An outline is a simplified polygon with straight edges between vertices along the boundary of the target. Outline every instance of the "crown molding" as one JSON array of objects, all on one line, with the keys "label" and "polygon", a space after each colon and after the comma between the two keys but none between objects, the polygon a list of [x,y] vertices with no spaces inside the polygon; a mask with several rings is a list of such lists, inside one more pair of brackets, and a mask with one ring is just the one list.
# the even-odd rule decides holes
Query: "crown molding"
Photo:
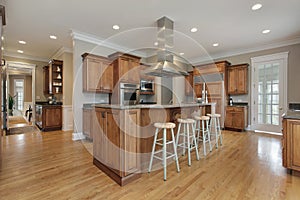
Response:
[{"label": "crown molding", "polygon": [[5,56],[17,58],[31,60],[37,61],[44,62],[48,63],[49,62],[49,58],[44,58],[32,56],[29,55],[16,53],[8,51],[4,51],[3,55]]},{"label": "crown molding", "polygon": [[291,45],[298,44],[300,43],[300,37],[292,39],[291,39],[274,43],[262,45],[257,47],[244,49],[240,49],[232,51],[229,51],[225,53],[214,54],[208,55],[210,56],[201,57],[190,59],[188,60],[195,65],[196,65],[204,63],[208,61],[210,61],[223,58],[234,56],[250,53],[266,50],[282,47]]},{"label": "crown molding", "polygon": [[73,55],[73,49],[66,47],[63,46],[57,50],[51,57],[51,58],[55,58],[59,57],[64,53],[72,53]]},{"label": "crown molding", "polygon": [[109,42],[108,40],[97,36],[86,33],[81,32],[76,30],[72,30],[71,33],[72,39],[75,40],[75,39],[78,40],[94,44],[101,46],[117,51],[126,53],[131,52],[130,54],[140,57],[147,57],[146,53],[140,52],[142,51],[137,51],[134,49],[129,48],[124,46],[118,45],[114,43]]}]

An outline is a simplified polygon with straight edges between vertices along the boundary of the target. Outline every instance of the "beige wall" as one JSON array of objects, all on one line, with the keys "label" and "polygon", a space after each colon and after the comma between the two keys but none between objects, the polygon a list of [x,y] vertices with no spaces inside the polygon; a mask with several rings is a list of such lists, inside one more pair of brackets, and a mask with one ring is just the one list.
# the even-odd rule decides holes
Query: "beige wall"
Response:
[{"label": "beige wall", "polygon": [[[46,100],[46,98],[43,93],[43,67],[47,65],[49,63],[45,62],[44,62],[32,60],[18,58],[6,56],[4,56],[4,59],[7,61],[15,62],[19,62],[31,64],[35,64],[36,65],[35,88],[36,101],[42,101]],[[41,98],[36,98],[39,97]]]},{"label": "beige wall", "polygon": [[9,94],[13,96],[17,93],[14,90],[14,80],[17,79],[23,79],[24,81],[24,102],[31,102],[32,100],[32,77],[28,75],[9,75]]},{"label": "beige wall", "polygon": [[[289,52],[288,59],[288,85],[287,98],[288,102],[300,102],[300,94],[299,90],[300,80],[299,76],[300,74],[300,44],[295,44],[297,45],[292,45],[283,47],[260,51],[234,56],[218,59],[219,60],[227,60],[232,63],[230,64],[248,63],[251,65],[251,58],[254,57],[266,55],[283,52]],[[246,95],[244,96],[237,96],[233,97],[236,99],[247,100],[250,104],[250,95]],[[249,68],[249,75],[251,78],[251,66]],[[251,91],[250,88],[250,84],[247,85],[249,85],[249,91]],[[249,83],[250,83],[251,79],[249,79]]]}]

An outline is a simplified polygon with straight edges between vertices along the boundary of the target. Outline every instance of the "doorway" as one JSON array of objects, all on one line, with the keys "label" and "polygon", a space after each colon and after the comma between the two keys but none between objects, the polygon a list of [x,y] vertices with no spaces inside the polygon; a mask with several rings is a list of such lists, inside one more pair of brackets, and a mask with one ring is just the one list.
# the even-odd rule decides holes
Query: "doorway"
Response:
[{"label": "doorway", "polygon": [[7,62],[5,78],[5,84],[3,84],[3,92],[5,92],[6,100],[5,98],[8,113],[5,114],[6,118],[3,122],[3,126],[6,127],[9,131],[13,128],[19,128],[33,126],[35,123],[34,113],[35,111],[34,107],[35,103],[35,65],[31,64],[15,62]]},{"label": "doorway", "polygon": [[252,88],[251,86],[252,94],[251,98],[252,112],[252,129],[256,131],[268,132],[272,133],[281,134],[282,125],[281,118],[282,114],[287,111],[287,66],[288,52],[284,52],[282,53],[274,54],[270,55],[251,58],[252,68]]}]

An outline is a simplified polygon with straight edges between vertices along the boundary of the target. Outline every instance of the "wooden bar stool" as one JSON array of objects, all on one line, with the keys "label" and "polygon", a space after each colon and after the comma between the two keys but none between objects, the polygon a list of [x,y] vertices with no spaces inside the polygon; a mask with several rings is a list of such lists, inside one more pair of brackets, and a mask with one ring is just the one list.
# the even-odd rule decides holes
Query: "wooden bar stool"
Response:
[{"label": "wooden bar stool", "polygon": [[[212,147],[210,137],[209,123],[210,117],[208,116],[194,116],[194,118],[196,121],[196,125],[195,130],[197,133],[197,140],[199,143],[200,139],[202,139],[203,147],[203,153],[205,157],[206,155],[206,143],[209,143],[210,151],[210,152],[212,151]],[[202,133],[202,137],[200,137],[200,132]]]},{"label": "wooden bar stool", "polygon": [[[180,147],[183,148],[183,156],[185,153],[185,149],[189,150],[188,151],[188,164],[190,167],[191,163],[191,150],[195,149],[196,153],[196,157],[198,161],[199,159],[198,147],[195,135],[195,129],[194,124],[195,126],[195,120],[193,119],[182,119],[180,118],[176,120],[179,122],[177,135],[176,142],[176,147]],[[182,143],[178,144],[180,135],[181,136],[183,137],[183,141]],[[184,129],[182,133],[181,131],[181,127],[182,123]],[[192,133],[190,135],[190,130],[189,132],[190,127],[190,125],[192,129]],[[192,138],[192,142],[191,144],[191,140]]]},{"label": "wooden bar stool", "polygon": [[[161,160],[162,160],[164,169],[164,179],[166,182],[167,170],[167,159],[174,157],[175,157],[176,166],[177,168],[177,172],[180,172],[176,147],[175,143],[174,130],[174,128],[177,126],[173,123],[168,122],[170,123],[154,123],[154,127],[156,127],[156,129],[154,139],[150,161],[148,171],[150,174],[154,157],[155,158]],[[173,147],[174,153],[167,152],[166,148],[168,144],[173,144]],[[171,134],[172,140],[168,141],[167,140],[167,129],[171,129]],[[162,130],[163,128],[163,137],[158,139],[158,134],[161,128]],[[155,151],[156,144],[163,147],[159,150]],[[159,154],[157,153],[162,153],[162,157],[161,157],[154,154]]]},{"label": "wooden bar stool", "polygon": [[219,120],[221,116],[220,114],[207,114],[207,116],[209,116],[211,118],[209,128],[210,126],[210,131],[211,133],[215,133],[216,141],[216,148],[218,148],[218,142],[220,139],[220,145],[222,145],[222,136],[220,124],[220,120]]}]

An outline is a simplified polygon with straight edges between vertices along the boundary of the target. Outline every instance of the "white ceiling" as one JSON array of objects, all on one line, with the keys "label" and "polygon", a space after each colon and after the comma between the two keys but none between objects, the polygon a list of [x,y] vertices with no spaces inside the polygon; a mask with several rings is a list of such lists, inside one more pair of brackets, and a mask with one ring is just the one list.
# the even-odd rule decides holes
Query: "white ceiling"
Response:
[{"label": "white ceiling", "polygon": [[[5,5],[7,24],[4,29],[4,54],[9,55],[33,57],[42,60],[47,60],[62,47],[72,48],[72,39],[71,34],[72,30],[98,38],[107,39],[112,43],[135,49],[152,48],[156,37],[156,20],[163,16],[167,16],[174,21],[175,36],[173,52],[184,52],[186,58],[195,59],[202,56],[206,52],[213,57],[247,51],[254,49],[300,42],[300,0],[294,0],[221,0],[212,0],[208,1],[200,0],[181,1],[171,0],[100,0],[42,0],[0,0],[2,5]],[[252,11],[251,6],[258,2],[264,6],[259,10]],[[50,33],[57,35],[58,39],[53,41],[49,37]],[[112,29],[113,24],[117,24],[122,28],[117,31]],[[189,32],[192,27],[197,27],[199,32],[193,33]],[[265,29],[271,29],[270,34],[264,34],[260,32]],[[23,56],[17,53],[17,49],[24,50]],[[18,44],[19,40],[27,41],[26,45]],[[212,43],[220,43],[220,47],[212,47]]]}]

